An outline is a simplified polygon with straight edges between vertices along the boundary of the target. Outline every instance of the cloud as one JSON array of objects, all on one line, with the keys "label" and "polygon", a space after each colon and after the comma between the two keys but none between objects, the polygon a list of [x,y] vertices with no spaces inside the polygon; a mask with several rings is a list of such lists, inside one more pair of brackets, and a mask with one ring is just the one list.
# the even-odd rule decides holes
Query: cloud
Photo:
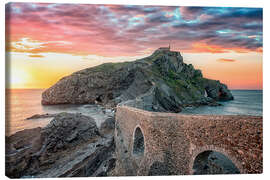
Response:
[{"label": "cloud", "polygon": [[150,23],[166,23],[174,21],[174,20],[173,16],[166,16],[166,13],[162,12],[158,13],[157,13],[151,16],[149,16],[148,21]]},{"label": "cloud", "polygon": [[228,59],[223,58],[216,60],[219,62],[235,62],[237,60],[233,59]]},{"label": "cloud", "polygon": [[200,15],[201,14],[204,8],[202,7],[180,7],[180,10],[179,8],[182,18],[185,20],[193,20],[197,18],[199,14]]},{"label": "cloud", "polygon": [[32,53],[51,52],[58,52],[58,50],[63,49],[64,46],[69,46],[73,43],[66,41],[46,41],[42,42],[28,38],[27,36],[16,41],[11,42],[6,44],[6,47],[8,51],[19,52]]},{"label": "cloud", "polygon": [[250,9],[244,8],[236,8],[231,10],[233,11],[231,12],[218,15],[218,18],[233,19],[240,18],[240,19],[257,20],[262,20],[262,9],[260,8],[248,8]]},{"label": "cloud", "polygon": [[205,43],[201,43],[200,42],[192,44],[192,51],[199,52],[203,52],[218,53],[225,53],[229,51],[220,46],[214,45],[209,45]]},{"label": "cloud", "polygon": [[12,42],[11,45],[14,49],[19,49],[23,51],[38,49],[45,47],[43,46],[45,43],[40,42],[33,40],[32,40],[28,38],[22,38],[20,41]]},{"label": "cloud", "polygon": [[[92,54],[103,56],[129,56],[140,55],[146,48],[154,49],[168,44],[168,42],[173,41],[174,47],[178,50],[186,52],[210,52],[214,53],[223,52],[262,52],[262,8],[232,8],[210,7],[186,7],[164,6],[143,6],[121,5],[102,5],[80,4],[59,4],[37,3],[10,3],[6,5],[6,35],[10,42],[7,43],[7,51],[34,53],[51,52],[56,52],[87,55]],[[22,39],[27,39],[29,41],[26,45]],[[30,42],[33,44],[29,47]]]},{"label": "cloud", "polygon": [[35,58],[41,58],[45,57],[45,56],[37,54],[36,54],[27,55],[30,57]]}]

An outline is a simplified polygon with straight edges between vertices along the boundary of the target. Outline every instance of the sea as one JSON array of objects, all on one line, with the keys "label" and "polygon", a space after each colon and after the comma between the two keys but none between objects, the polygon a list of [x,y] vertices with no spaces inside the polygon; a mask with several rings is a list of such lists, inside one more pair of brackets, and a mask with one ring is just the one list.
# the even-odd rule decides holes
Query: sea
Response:
[{"label": "sea", "polygon": [[30,117],[37,114],[44,114],[48,113],[51,114],[63,112],[76,113],[82,113],[83,115],[90,116],[95,120],[98,128],[104,120],[104,117],[112,115],[111,112],[104,114],[103,110],[96,105],[87,104],[81,105],[47,105],[45,106],[41,104],[41,98],[42,92],[46,89],[6,89],[5,118],[6,116],[5,127],[5,134],[8,136],[22,130],[27,129],[46,126],[53,118],[26,119]]},{"label": "sea", "polygon": [[[41,95],[44,89],[6,89],[6,124],[5,129],[6,135],[10,135],[15,133],[24,129],[28,129],[38,127],[43,127],[47,125],[53,118],[45,118],[33,119],[27,120],[26,118],[30,117],[36,114],[39,114],[67,112],[76,113],[76,112],[81,113],[85,115],[96,116],[95,120],[99,127],[102,122],[101,118],[98,117],[98,113],[94,112],[101,110],[92,105],[50,105],[45,106],[41,105]],[[186,114],[208,114],[231,115],[249,115],[262,116],[263,112],[262,106],[263,98],[263,94],[262,90],[231,90],[234,97],[234,101],[220,102],[222,106],[213,107],[207,106],[193,107],[183,109],[181,113]]]},{"label": "sea", "polygon": [[230,101],[218,102],[223,106],[208,106],[190,107],[183,109],[181,113],[186,114],[192,114],[219,115],[247,115],[262,116],[263,114],[263,91],[261,90],[231,90],[232,95],[234,96],[234,100]]}]

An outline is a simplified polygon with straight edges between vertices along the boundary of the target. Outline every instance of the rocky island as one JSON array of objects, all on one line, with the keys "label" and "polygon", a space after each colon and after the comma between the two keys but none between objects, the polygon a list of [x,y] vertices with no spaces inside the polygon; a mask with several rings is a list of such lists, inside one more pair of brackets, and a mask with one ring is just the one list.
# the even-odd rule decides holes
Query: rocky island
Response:
[{"label": "rocky island", "polygon": [[[117,63],[107,63],[94,67],[85,69],[74,73],[61,79],[54,85],[42,93],[42,105],[69,104],[96,104],[101,105],[106,108],[114,109],[117,105],[124,105],[154,112],[172,112],[177,113],[187,106],[193,106],[208,105],[215,106],[219,105],[218,101],[233,100],[233,96],[226,86],[218,81],[204,78],[200,70],[196,69],[190,64],[185,64],[180,52],[172,51],[167,47],[157,49],[151,56],[131,62]],[[116,175],[113,169],[116,163],[114,137],[114,116],[106,119],[99,129],[92,118],[81,114],[67,113],[36,115],[29,118],[50,117],[54,118],[46,127],[24,130],[16,133],[6,138],[6,175],[12,178],[27,177],[60,177],[83,176],[111,176]]]},{"label": "rocky island", "polygon": [[63,104],[91,104],[98,103],[108,107],[116,107],[119,103],[150,111],[167,112],[180,112],[182,108],[187,106],[208,105],[218,105],[217,101],[232,100],[233,97],[226,85],[221,83],[217,80],[213,80],[204,78],[200,70],[194,68],[192,64],[185,64],[180,52],[172,51],[167,47],[157,49],[151,56],[131,62],[117,63],[107,63],[94,67],[81,70],[63,78],[54,85],[45,91],[42,95],[42,105]]}]

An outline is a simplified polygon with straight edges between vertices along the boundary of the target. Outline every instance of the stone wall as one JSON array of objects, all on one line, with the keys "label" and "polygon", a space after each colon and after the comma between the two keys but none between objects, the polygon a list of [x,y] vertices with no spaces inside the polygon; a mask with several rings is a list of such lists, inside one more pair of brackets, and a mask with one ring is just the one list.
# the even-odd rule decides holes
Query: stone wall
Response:
[{"label": "stone wall", "polygon": [[[239,170],[242,173],[262,173],[262,117],[250,116],[201,115],[186,115],[171,113],[158,113],[145,111],[125,106],[118,106],[116,114],[116,125],[115,136],[117,163],[116,171],[120,175],[172,175],[193,174],[193,164],[196,157],[199,153],[209,150],[220,152],[229,158]],[[139,154],[133,154],[134,132],[137,127],[139,127],[144,137],[144,152]]]}]

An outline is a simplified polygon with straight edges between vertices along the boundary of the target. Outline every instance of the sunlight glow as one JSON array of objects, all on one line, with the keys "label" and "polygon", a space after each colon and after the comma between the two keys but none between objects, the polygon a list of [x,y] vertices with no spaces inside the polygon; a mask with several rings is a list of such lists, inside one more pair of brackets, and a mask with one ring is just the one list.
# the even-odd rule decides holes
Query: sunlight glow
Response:
[{"label": "sunlight glow", "polygon": [[145,57],[147,55],[141,56],[136,56],[130,57],[126,56],[112,57],[105,57],[94,55],[82,56],[78,55],[74,55],[62,53],[43,53],[35,54],[19,52],[9,52],[10,70],[10,81],[8,85],[11,88],[33,89],[38,88],[48,88],[54,84],[60,79],[65,76],[69,75],[74,72],[83,69],[99,65],[103,63],[110,62],[118,62],[131,61]]},{"label": "sunlight glow", "polygon": [[30,79],[29,74],[25,71],[23,69],[15,68],[11,70],[11,74],[10,79],[12,87],[16,88],[17,87],[23,87]]}]

